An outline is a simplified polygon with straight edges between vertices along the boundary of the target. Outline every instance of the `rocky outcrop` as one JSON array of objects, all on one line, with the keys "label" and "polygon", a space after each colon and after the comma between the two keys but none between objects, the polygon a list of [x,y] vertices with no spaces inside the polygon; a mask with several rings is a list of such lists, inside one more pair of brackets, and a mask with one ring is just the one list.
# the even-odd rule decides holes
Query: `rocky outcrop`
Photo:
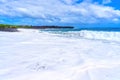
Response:
[{"label": "rocky outcrop", "polygon": [[11,32],[18,32],[17,28],[0,28],[0,31]]}]

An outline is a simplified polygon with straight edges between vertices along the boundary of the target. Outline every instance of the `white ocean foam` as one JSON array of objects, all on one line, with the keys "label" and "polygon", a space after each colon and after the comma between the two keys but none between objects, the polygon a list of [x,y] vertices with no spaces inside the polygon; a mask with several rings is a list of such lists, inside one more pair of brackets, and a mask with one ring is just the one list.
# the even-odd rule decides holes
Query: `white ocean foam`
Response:
[{"label": "white ocean foam", "polygon": [[25,33],[32,32],[30,33],[35,32],[33,33],[38,32],[40,31],[36,29],[31,29],[19,28],[18,31],[23,32],[27,32]]},{"label": "white ocean foam", "polygon": [[120,32],[116,32],[112,31],[114,32],[100,31],[91,31],[87,30],[83,30],[81,31],[72,31],[57,33],[58,32],[55,33],[54,31],[54,35],[55,34],[62,37],[75,38],[79,38],[77,39],[82,38],[90,39],[99,40],[103,40],[107,41],[105,40],[110,41],[120,42]]},{"label": "white ocean foam", "polygon": [[89,31],[83,30],[85,31],[80,31],[80,36],[87,38],[94,39],[100,39],[107,40],[116,41],[120,41],[120,32],[113,32],[99,31]]},{"label": "white ocean foam", "polygon": [[[5,32],[0,34],[0,45],[1,43],[0,50],[0,79],[3,80],[119,80],[120,78],[120,52],[120,46],[116,44],[105,43],[101,43],[101,41],[98,41],[86,39],[80,39],[82,38],[77,39],[73,37],[74,38],[66,38],[61,36],[57,36],[50,33],[42,32],[31,30],[21,30],[20,32],[10,33]],[[88,38],[95,38],[95,36],[95,32],[97,36],[98,32],[80,31],[80,32],[80,36],[89,36]],[[90,36],[91,34],[94,34],[94,35]],[[74,32],[70,32],[68,33],[72,33]],[[77,32],[74,34],[78,34]],[[85,35],[88,34],[89,32],[89,35]]]}]

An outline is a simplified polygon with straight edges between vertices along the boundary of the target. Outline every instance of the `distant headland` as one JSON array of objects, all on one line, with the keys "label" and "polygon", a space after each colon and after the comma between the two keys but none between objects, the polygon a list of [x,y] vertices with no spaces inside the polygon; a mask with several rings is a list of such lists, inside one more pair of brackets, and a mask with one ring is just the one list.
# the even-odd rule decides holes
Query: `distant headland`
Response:
[{"label": "distant headland", "polygon": [[75,27],[71,26],[38,26],[24,25],[12,25],[4,24],[0,24],[0,31],[14,32],[18,32],[18,28],[32,29],[64,29],[68,28],[73,29]]}]

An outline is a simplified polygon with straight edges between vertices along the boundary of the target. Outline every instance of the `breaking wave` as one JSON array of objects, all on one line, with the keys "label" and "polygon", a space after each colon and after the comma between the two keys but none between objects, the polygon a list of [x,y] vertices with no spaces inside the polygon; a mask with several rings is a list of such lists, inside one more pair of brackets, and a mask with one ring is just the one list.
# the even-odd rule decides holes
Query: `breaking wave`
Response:
[{"label": "breaking wave", "polygon": [[78,31],[78,33],[74,33],[75,32],[71,33],[76,35],[77,34],[77,36],[86,38],[91,39],[100,39],[105,40],[116,41],[120,41],[120,32],[112,32],[98,31],[90,31],[85,30],[81,31]]},{"label": "breaking wave", "polygon": [[111,31],[99,31],[85,30],[80,30],[82,31],[78,30],[80,31],[48,31],[48,32],[61,37],[75,38],[84,38],[91,39],[100,40],[104,40],[115,41],[120,42],[120,32],[118,31],[119,32]]}]

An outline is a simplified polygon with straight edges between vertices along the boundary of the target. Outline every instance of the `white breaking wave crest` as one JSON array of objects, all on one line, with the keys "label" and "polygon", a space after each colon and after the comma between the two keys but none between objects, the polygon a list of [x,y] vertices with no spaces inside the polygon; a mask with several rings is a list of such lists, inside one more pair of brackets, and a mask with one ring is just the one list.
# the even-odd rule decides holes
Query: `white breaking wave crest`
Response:
[{"label": "white breaking wave crest", "polygon": [[99,39],[106,40],[115,41],[119,41],[120,43],[120,32],[112,32],[98,31],[88,31],[82,30],[84,31],[80,31],[80,35],[85,38],[94,39]]},{"label": "white breaking wave crest", "polygon": [[[91,31],[87,30],[84,30],[80,31],[75,31],[61,32],[62,33],[58,34],[60,32],[56,32],[58,36],[70,37],[75,38],[84,38],[91,39],[100,40],[104,40],[115,41],[120,42],[120,32],[116,32],[112,31],[114,32],[111,32],[107,31],[109,32],[105,31]],[[62,34],[62,35],[61,36],[61,34]]]}]

